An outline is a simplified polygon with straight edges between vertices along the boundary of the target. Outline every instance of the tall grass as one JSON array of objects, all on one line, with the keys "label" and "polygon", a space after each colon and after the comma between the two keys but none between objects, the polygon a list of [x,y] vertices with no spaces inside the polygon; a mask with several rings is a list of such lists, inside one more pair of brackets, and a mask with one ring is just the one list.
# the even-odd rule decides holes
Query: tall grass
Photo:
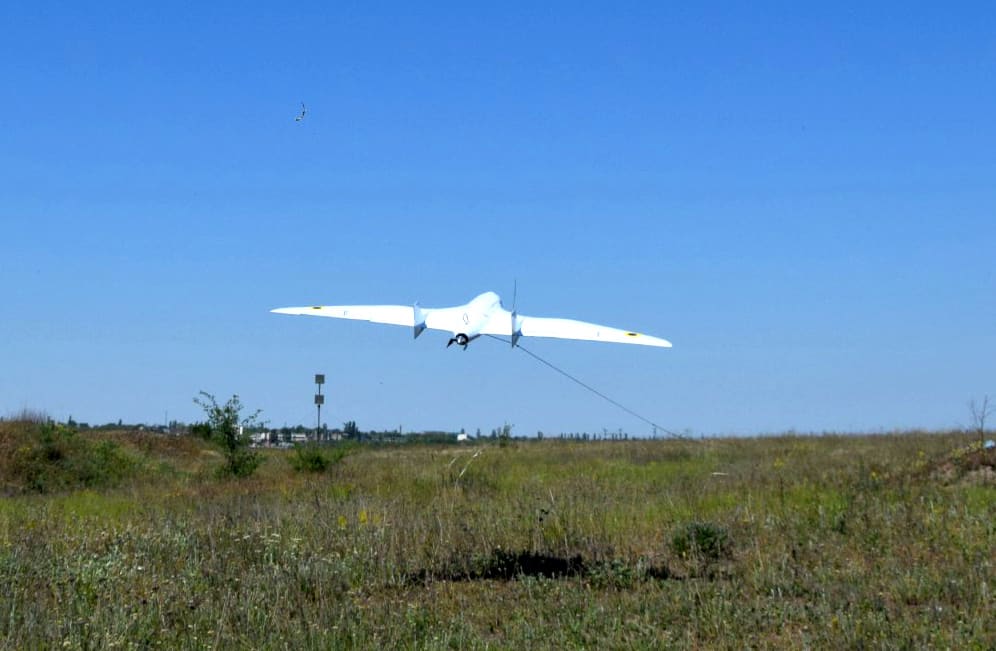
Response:
[{"label": "tall grass", "polygon": [[[906,435],[584,443],[553,441],[486,447],[359,448],[323,473],[299,473],[282,459],[271,459],[250,479],[218,481],[210,470],[213,460],[197,451],[118,439],[121,447],[147,461],[148,471],[109,487],[12,498],[0,502],[0,632],[5,647],[332,648],[584,648],[903,647],[994,648],[993,608],[996,489],[966,466],[945,471],[969,436],[910,433]],[[270,458],[296,454],[272,450]]]}]

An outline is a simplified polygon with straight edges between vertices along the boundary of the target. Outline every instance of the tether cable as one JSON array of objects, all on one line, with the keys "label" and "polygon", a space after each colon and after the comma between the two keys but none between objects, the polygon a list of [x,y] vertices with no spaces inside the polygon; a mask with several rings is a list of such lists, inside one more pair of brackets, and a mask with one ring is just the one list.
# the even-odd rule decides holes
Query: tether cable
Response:
[{"label": "tether cable", "polygon": [[[579,379],[566,371],[522,346],[517,344],[513,347],[521,350],[536,360],[579,385],[594,394],[642,421],[652,426],[657,431],[662,432],[674,438],[682,439],[687,438],[677,433],[667,429],[629,408]],[[487,336],[505,343],[511,343],[511,341],[495,335],[488,334]]]}]

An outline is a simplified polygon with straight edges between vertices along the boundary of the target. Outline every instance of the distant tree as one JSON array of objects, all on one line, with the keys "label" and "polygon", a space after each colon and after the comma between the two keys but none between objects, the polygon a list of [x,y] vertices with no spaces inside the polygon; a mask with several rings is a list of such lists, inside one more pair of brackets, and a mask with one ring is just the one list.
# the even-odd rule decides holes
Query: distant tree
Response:
[{"label": "distant tree", "polygon": [[262,425],[258,419],[260,410],[247,417],[242,416],[243,406],[238,395],[234,395],[223,405],[219,405],[213,395],[202,390],[194,400],[205,412],[208,422],[194,426],[203,436],[206,432],[208,438],[220,446],[225,454],[226,462],[222,473],[238,477],[245,477],[251,475],[259,465],[261,458],[248,447],[251,440],[247,430]]},{"label": "distant tree", "polygon": [[499,445],[500,447],[504,447],[508,445],[511,439],[511,435],[512,425],[506,422],[500,429],[498,433]]},{"label": "distant tree", "polygon": [[349,420],[351,421],[346,421],[343,425],[343,430],[345,438],[357,439],[359,436],[359,430],[357,426],[355,421]]},{"label": "distant tree", "polygon": [[996,411],[996,405],[990,405],[989,396],[985,395],[980,404],[973,398],[969,403],[969,408],[972,416],[974,429],[977,429],[980,440],[980,445],[984,446],[985,442],[986,419]]}]

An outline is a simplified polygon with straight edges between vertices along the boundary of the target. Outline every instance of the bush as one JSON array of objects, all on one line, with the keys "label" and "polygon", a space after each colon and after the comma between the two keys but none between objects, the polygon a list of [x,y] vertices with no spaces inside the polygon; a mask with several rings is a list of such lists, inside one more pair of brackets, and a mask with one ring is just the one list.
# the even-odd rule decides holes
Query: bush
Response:
[{"label": "bush", "polygon": [[346,449],[342,447],[323,448],[314,444],[295,446],[295,452],[292,456],[288,457],[288,461],[295,470],[301,472],[310,472],[319,473],[324,472],[331,466],[336,464],[342,460],[346,454]]},{"label": "bush", "polygon": [[240,415],[243,408],[238,395],[234,395],[223,405],[219,405],[212,394],[201,390],[199,398],[194,398],[194,402],[203,408],[208,418],[206,423],[195,425],[192,431],[213,441],[221,447],[226,457],[226,464],[217,470],[220,476],[249,477],[263,460],[249,448],[250,437],[243,433],[248,429],[258,425],[258,410],[250,416],[244,418]]},{"label": "bush", "polygon": [[674,533],[671,540],[671,551],[682,558],[696,558],[706,560],[718,560],[731,554],[731,542],[729,534],[725,528],[717,524],[709,522],[692,522],[687,524]]},{"label": "bush", "polygon": [[5,440],[4,448],[12,448],[0,465],[0,475],[4,476],[7,492],[35,492],[46,493],[63,490],[112,486],[135,474],[139,464],[112,441],[95,441],[82,437],[73,429],[54,423],[20,422],[8,424],[0,434]]},{"label": "bush", "polygon": [[226,463],[216,469],[217,477],[222,478],[229,476],[240,478],[248,477],[252,475],[263,460],[258,454],[247,448],[241,448],[234,450],[226,450]]}]

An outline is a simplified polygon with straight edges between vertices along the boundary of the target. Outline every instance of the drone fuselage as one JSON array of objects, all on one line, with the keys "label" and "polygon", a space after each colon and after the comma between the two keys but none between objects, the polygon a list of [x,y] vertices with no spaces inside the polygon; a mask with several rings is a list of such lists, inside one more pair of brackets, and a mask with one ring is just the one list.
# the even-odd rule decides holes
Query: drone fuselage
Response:
[{"label": "drone fuselage", "polygon": [[[447,348],[454,343],[466,348],[469,343],[480,336],[485,327],[496,317],[500,318],[501,313],[507,313],[502,306],[500,298],[495,292],[486,292],[479,295],[463,306],[452,308],[445,308],[439,312],[450,311],[456,314],[429,314],[426,320],[426,325],[433,328],[433,322],[442,322],[444,319],[450,323],[456,323],[461,325],[456,329],[452,330],[453,336],[447,344]],[[457,317],[454,321],[453,316]]]}]

